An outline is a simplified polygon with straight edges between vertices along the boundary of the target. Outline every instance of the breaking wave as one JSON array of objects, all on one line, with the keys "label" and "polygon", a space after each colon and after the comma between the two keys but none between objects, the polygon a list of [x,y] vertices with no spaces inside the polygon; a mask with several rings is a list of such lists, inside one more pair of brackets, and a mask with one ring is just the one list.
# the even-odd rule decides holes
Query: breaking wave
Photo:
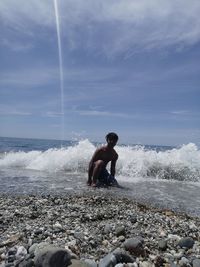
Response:
[{"label": "breaking wave", "polygon": [[[146,178],[150,177],[152,178],[185,181],[200,181],[200,152],[195,144],[190,143],[179,148],[176,148],[163,151],[158,151],[148,148],[148,149],[142,146],[116,146],[116,150],[119,155],[119,159],[117,163],[117,175],[132,179],[140,177]],[[62,171],[69,172],[86,173],[89,161],[96,148],[89,140],[82,140],[78,144],[58,149],[59,148],[50,149],[43,151],[32,151],[26,152],[22,151],[3,153],[0,156],[0,168],[15,168],[35,170],[39,171],[56,172]]]}]

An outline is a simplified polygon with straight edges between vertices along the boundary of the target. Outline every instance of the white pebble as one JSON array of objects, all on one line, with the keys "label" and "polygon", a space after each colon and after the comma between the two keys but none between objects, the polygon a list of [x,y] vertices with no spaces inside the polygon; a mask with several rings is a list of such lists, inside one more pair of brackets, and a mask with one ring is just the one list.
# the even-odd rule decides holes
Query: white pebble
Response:
[{"label": "white pebble", "polygon": [[27,252],[26,248],[22,247],[24,246],[19,246],[17,250],[16,257],[16,259],[20,259],[20,258],[25,256],[26,254],[27,256]]}]

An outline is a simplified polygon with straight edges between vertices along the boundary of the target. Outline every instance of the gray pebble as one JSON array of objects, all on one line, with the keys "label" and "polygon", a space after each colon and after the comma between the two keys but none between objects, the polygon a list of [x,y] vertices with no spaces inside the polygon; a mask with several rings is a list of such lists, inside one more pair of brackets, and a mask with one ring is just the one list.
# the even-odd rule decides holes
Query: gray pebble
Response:
[{"label": "gray pebble", "polygon": [[130,239],[126,239],[124,243],[124,248],[132,254],[137,256],[138,255],[142,255],[144,251],[143,245],[140,239],[138,238],[128,238]]},{"label": "gray pebble", "polygon": [[186,237],[181,239],[180,239],[178,243],[178,244],[182,249],[184,247],[189,249],[193,247],[194,244],[194,240],[190,237]]},{"label": "gray pebble", "polygon": [[40,267],[44,266],[49,267],[68,266],[71,262],[71,257],[66,250],[58,248],[52,247],[51,245],[40,250],[38,254],[35,256],[34,261],[36,267]]},{"label": "gray pebble", "polygon": [[125,236],[125,227],[123,226],[118,226],[117,228],[116,226],[115,233],[116,231],[116,236]]},{"label": "gray pebble", "polygon": [[97,267],[97,263],[93,260],[89,259],[87,259],[83,261],[87,264],[88,267]]},{"label": "gray pebble", "polygon": [[165,240],[160,240],[159,239],[158,244],[159,249],[163,251],[167,249],[167,241]]},{"label": "gray pebble", "polygon": [[117,264],[117,260],[115,256],[111,253],[107,254],[103,259],[101,259],[99,263],[99,267],[112,267],[116,265]]},{"label": "gray pebble", "polygon": [[200,267],[200,259],[194,259],[192,263],[192,266],[195,267]]}]

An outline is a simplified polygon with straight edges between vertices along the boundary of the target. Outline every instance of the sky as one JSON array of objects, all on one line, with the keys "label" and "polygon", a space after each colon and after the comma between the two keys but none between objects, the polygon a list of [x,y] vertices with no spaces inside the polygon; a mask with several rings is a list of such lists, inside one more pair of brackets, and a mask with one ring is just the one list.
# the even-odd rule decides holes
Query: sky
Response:
[{"label": "sky", "polygon": [[[0,136],[76,140],[87,138],[92,141],[102,141],[108,132],[116,132],[119,136],[120,143],[131,144],[180,145],[192,142],[200,146],[200,12],[200,0],[61,0],[57,0],[58,16],[59,24],[56,24],[55,4],[53,0],[0,0]],[[58,27],[60,31],[60,50],[58,40]],[[62,54],[59,62],[59,50]],[[63,84],[59,79],[63,76]]]}]

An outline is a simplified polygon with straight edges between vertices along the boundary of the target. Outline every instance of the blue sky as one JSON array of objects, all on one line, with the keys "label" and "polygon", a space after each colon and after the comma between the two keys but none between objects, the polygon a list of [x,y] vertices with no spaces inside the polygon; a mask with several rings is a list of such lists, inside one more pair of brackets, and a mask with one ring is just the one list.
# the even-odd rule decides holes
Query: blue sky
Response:
[{"label": "blue sky", "polygon": [[[179,145],[191,142],[200,145],[200,15],[200,0],[194,0],[87,0],[57,0],[60,22],[63,70],[63,101],[61,97],[58,50],[54,0],[0,0],[0,136],[46,138],[60,139],[63,135],[65,139],[87,138],[91,140],[103,141],[106,133],[113,130],[119,134],[121,143],[161,144],[166,145]],[[63,111],[60,103],[64,103]]]}]

